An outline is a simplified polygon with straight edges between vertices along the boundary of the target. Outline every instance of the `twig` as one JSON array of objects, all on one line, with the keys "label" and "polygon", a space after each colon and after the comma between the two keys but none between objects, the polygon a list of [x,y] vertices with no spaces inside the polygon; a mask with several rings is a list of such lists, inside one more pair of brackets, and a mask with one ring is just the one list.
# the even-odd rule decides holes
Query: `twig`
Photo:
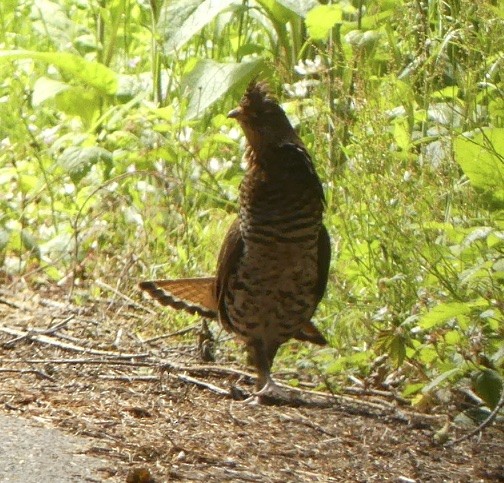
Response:
[{"label": "twig", "polygon": [[292,417],[286,414],[280,414],[280,418],[284,421],[292,422],[301,424],[306,426],[325,435],[332,437],[338,437],[338,435],[331,431],[328,431],[324,428],[307,418],[298,411],[299,418]]},{"label": "twig", "polygon": [[500,398],[497,404],[490,414],[477,428],[470,432],[456,439],[445,444],[446,447],[454,446],[480,433],[494,421],[497,415],[500,410],[504,405],[504,387],[501,393]]},{"label": "twig", "polygon": [[113,357],[122,359],[139,358],[144,358],[150,355],[147,353],[142,353],[138,354],[132,353],[119,353],[96,349],[87,348],[73,344],[58,342],[51,338],[42,334],[33,333],[27,330],[27,332],[0,326],[0,331],[6,333],[20,337],[26,337],[34,341],[54,346],[61,349],[97,355],[101,355],[109,357]]},{"label": "twig", "polygon": [[392,391],[388,391],[373,389],[368,389],[352,387],[344,387],[342,390],[344,393],[351,394],[370,396],[375,396],[383,398],[393,399],[399,403],[404,404],[409,406],[411,403],[406,399],[399,396]]},{"label": "twig", "polygon": [[[229,391],[207,382],[185,375],[181,374],[177,374],[173,376],[173,377],[184,382],[196,385],[202,387],[220,395],[226,396],[230,395]],[[97,378],[108,380],[114,380],[130,382],[135,381],[140,381],[155,382],[160,381],[160,376],[130,376],[124,375],[120,376],[110,375],[101,375]]]},{"label": "twig", "polygon": [[202,325],[199,323],[190,326],[167,334],[154,337],[149,339],[141,340],[141,342],[147,344],[172,337],[177,336],[183,335],[196,329],[200,327]]},{"label": "twig", "polygon": [[39,377],[43,379],[50,380],[51,382],[55,382],[55,379],[42,371],[33,369],[8,369],[0,368],[0,373],[9,373],[30,374],[34,374]]},{"label": "twig", "polygon": [[151,376],[147,375],[137,376],[130,376],[124,375],[120,376],[112,375],[98,375],[98,379],[111,380],[115,380],[128,382],[137,381],[156,382],[160,380],[160,376]]},{"label": "twig", "polygon": [[70,315],[70,316],[47,329],[35,329],[33,328],[15,338],[10,340],[3,344],[2,344],[4,348],[10,348],[16,343],[30,337],[35,334],[39,335],[43,335],[52,334],[65,325],[75,317],[74,315]]},{"label": "twig", "polygon": [[140,304],[128,296],[122,293],[113,287],[100,280],[96,280],[95,283],[101,288],[112,292],[119,297],[126,301],[133,306],[146,312],[155,316],[156,312],[155,311],[144,306]]},{"label": "twig", "polygon": [[230,392],[217,386],[210,383],[207,383],[198,379],[194,378],[190,376],[180,374],[176,376],[180,381],[191,383],[204,388],[208,389],[213,392],[220,395],[226,396],[230,396]]},{"label": "twig", "polygon": [[158,367],[160,363],[156,362],[135,361],[102,359],[79,358],[73,359],[4,359],[0,358],[0,363],[15,363],[38,364],[66,364],[70,365],[85,364],[110,365],[130,366],[139,367]]},{"label": "twig", "polygon": [[15,309],[22,310],[27,310],[22,307],[14,303],[9,301],[2,298],[0,298],[0,304],[3,304]]}]

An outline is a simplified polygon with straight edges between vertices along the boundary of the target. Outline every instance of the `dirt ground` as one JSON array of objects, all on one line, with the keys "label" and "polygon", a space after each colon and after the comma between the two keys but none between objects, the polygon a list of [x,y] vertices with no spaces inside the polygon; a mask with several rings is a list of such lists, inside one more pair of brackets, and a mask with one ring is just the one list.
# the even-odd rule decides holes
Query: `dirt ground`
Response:
[{"label": "dirt ground", "polygon": [[[481,434],[450,448],[435,443],[434,435],[447,421],[444,414],[420,414],[390,398],[375,396],[323,395],[307,392],[298,395],[299,403],[287,405],[251,405],[232,398],[253,390],[253,378],[246,368],[225,360],[203,364],[199,356],[196,333],[190,339],[180,334],[154,339],[162,334],[154,305],[129,300],[112,289],[110,300],[94,300],[81,306],[65,303],[65,294],[53,290],[23,291],[0,289],[0,412],[22,418],[27,418],[87,440],[83,453],[105,462],[99,469],[100,480],[81,480],[137,483],[175,481],[325,482],[336,481],[453,482],[504,481],[504,427],[498,422]],[[451,426],[450,437],[455,438],[471,430]]]}]

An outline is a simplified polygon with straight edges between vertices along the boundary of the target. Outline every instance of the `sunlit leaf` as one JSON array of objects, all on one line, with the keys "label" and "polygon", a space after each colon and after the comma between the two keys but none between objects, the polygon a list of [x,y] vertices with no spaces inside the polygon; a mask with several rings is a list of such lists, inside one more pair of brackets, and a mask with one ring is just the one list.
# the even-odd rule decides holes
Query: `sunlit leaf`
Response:
[{"label": "sunlit leaf", "polygon": [[235,2],[231,0],[178,0],[165,3],[162,9],[158,23],[158,29],[165,39],[165,48],[168,53],[179,50],[218,15]]},{"label": "sunlit leaf", "polygon": [[462,374],[461,368],[458,367],[451,369],[444,372],[438,376],[425,386],[421,392],[426,393],[437,387],[446,381],[454,377],[458,376]]},{"label": "sunlit leaf", "polygon": [[81,179],[88,173],[93,165],[100,161],[104,161],[106,164],[110,165],[112,161],[112,157],[110,152],[100,147],[70,147],[65,150],[58,159],[59,164],[66,170],[75,184],[78,184]]},{"label": "sunlit leaf", "polygon": [[198,62],[193,70],[182,79],[182,86],[189,99],[189,103],[186,118],[191,119],[199,116],[210,106],[226,94],[236,86],[243,84],[246,80],[251,78],[260,71],[264,64],[261,59],[239,63],[221,63],[211,60],[202,60]]},{"label": "sunlit leaf", "polygon": [[490,409],[494,409],[497,405],[501,396],[503,389],[503,381],[501,376],[496,370],[485,368],[485,369],[477,373],[473,380],[474,389],[477,395],[483,399]]},{"label": "sunlit leaf", "polygon": [[66,83],[47,78],[48,77],[40,77],[35,83],[33,88],[33,92],[32,101],[34,106],[38,106],[48,99],[53,99],[60,93],[70,88],[70,86]]},{"label": "sunlit leaf", "polygon": [[10,61],[18,59],[30,59],[42,61],[53,65],[72,78],[96,89],[104,94],[114,95],[117,92],[118,80],[117,74],[112,70],[104,65],[94,61],[89,61],[77,55],[64,52],[41,52],[21,50],[11,50],[9,51],[0,51],[0,61]]},{"label": "sunlit leaf", "polygon": [[496,208],[504,207],[504,128],[492,128],[475,134],[471,137],[459,137],[454,141],[455,158],[474,187],[481,191],[491,199]]},{"label": "sunlit leaf", "polygon": [[419,319],[419,326],[426,330],[443,324],[448,320],[455,317],[470,314],[471,308],[468,304],[457,302],[450,303],[446,303],[438,305],[433,308]]},{"label": "sunlit leaf", "polygon": [[328,36],[332,28],[337,24],[342,22],[343,14],[342,6],[337,5],[319,5],[311,10],[307,13],[305,21],[308,32],[311,38],[315,40],[325,40]]}]

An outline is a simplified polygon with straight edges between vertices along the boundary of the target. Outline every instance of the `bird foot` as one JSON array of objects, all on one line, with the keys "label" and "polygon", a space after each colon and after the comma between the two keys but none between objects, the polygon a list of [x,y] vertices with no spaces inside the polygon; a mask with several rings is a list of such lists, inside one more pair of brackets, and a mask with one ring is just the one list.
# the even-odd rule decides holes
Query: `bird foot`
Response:
[{"label": "bird foot", "polygon": [[272,379],[268,379],[265,385],[258,391],[254,393],[248,398],[244,402],[251,405],[272,404],[289,404],[295,402],[296,398],[287,391],[277,385]]}]

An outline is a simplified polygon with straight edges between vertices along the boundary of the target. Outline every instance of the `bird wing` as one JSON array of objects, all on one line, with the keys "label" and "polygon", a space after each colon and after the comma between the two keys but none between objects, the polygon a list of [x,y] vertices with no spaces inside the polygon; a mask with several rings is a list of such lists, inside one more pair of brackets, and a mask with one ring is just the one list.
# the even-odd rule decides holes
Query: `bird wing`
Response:
[{"label": "bird wing", "polygon": [[218,304],[218,309],[220,321],[226,330],[232,331],[232,327],[228,317],[224,300],[224,295],[227,289],[228,280],[230,275],[236,272],[238,263],[243,253],[244,245],[240,229],[240,220],[237,218],[230,227],[222,244],[218,259],[217,270],[217,275],[215,287],[215,291]]},{"label": "bird wing", "polygon": [[191,278],[168,280],[162,280],[144,281],[139,284],[140,289],[146,291],[161,304],[167,306],[177,309],[181,309],[193,314],[198,314],[205,317],[212,318],[217,318],[217,311],[218,309],[215,289],[216,277],[206,277],[204,278]]},{"label": "bird wing", "polygon": [[328,280],[331,254],[331,248],[329,235],[326,228],[323,224],[319,233],[318,244],[318,279],[316,289],[318,300],[317,304],[322,298],[325,292]]}]

